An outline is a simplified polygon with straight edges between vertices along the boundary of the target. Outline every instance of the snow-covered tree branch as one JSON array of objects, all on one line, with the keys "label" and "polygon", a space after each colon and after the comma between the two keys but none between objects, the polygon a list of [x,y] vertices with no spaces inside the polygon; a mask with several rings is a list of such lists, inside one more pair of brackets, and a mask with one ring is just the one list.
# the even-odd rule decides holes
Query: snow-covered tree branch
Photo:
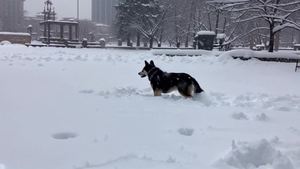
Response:
[{"label": "snow-covered tree branch", "polygon": [[[269,39],[269,52],[274,52],[274,38],[277,33],[286,28],[291,28],[295,29],[300,30],[300,24],[293,20],[292,15],[300,11],[300,2],[297,0],[249,0],[242,3],[240,1],[238,4],[232,5],[225,5],[221,8],[227,10],[235,14],[238,17],[233,18],[235,23],[257,22],[260,23],[260,21],[265,21],[265,24],[268,25]],[[256,30],[260,30],[259,26]]]}]

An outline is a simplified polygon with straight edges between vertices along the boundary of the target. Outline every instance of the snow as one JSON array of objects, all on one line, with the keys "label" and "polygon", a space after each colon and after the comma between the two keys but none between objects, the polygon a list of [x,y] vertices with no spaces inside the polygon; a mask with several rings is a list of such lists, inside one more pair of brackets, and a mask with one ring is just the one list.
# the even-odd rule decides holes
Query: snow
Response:
[{"label": "snow", "polygon": [[224,56],[244,57],[247,58],[278,58],[295,59],[300,59],[300,52],[298,51],[280,51],[269,53],[271,52],[263,51],[254,51],[246,49],[236,49],[238,50],[234,50],[221,54]]},{"label": "snow", "polygon": [[225,0],[227,1],[221,0],[209,0],[208,3],[221,3],[225,4],[230,3],[235,3],[248,2],[248,0]]},{"label": "snow", "polygon": [[0,45],[10,45],[11,43],[11,42],[4,40],[6,41],[2,41],[1,40]]},{"label": "snow", "polygon": [[[186,169],[202,168],[211,169],[300,169],[300,115],[300,105],[299,72],[294,72],[294,63],[262,62],[254,59],[247,61],[235,60],[230,57],[232,52],[207,52],[197,57],[153,55],[152,51],[134,50],[97,49],[41,48],[27,47],[20,45],[5,45],[0,47],[0,169],[113,169],[117,168]],[[154,98],[147,78],[141,79],[137,73],[143,68],[144,60],[153,60],[162,70],[170,72],[187,72],[197,79],[205,93],[193,99],[184,98],[176,92]],[[237,54],[252,54],[268,55],[240,49]],[[292,55],[294,51],[288,52],[286,54]]]},{"label": "snow", "polygon": [[201,31],[197,32],[196,36],[203,35],[216,35],[214,31]]},{"label": "snow", "polygon": [[0,32],[0,35],[12,35],[25,36],[30,36],[30,34],[29,33],[17,32]]},{"label": "snow", "polygon": [[41,42],[42,41],[32,40],[31,43],[31,45],[40,45],[45,46],[47,45]]},{"label": "snow", "polygon": [[[152,49],[151,51],[153,55],[168,55],[175,56],[173,55],[182,56],[199,56],[211,54],[211,52],[206,50],[202,50],[188,49]],[[217,55],[220,53],[216,52],[213,54]]]},{"label": "snow", "polygon": [[278,25],[273,28],[273,32],[277,32],[283,29],[288,28],[293,28],[297,30],[300,30],[300,28],[297,24],[296,26],[295,23],[283,23],[285,24]]},{"label": "snow", "polygon": [[294,44],[294,47],[300,47],[300,44]]},{"label": "snow", "polygon": [[2,164],[0,164],[0,169],[5,169],[5,166]]},{"label": "snow", "polygon": [[232,149],[227,155],[225,158],[220,160],[220,164],[224,163],[230,166],[237,168],[251,169],[255,168],[266,169],[270,168],[279,169],[294,169],[294,168],[289,158],[285,155],[279,150],[275,148],[275,146],[278,141],[276,137],[274,140],[270,141],[263,139],[254,143],[243,142],[237,144],[233,141],[232,145]]},{"label": "snow", "polygon": [[225,39],[226,38],[226,34],[222,33],[218,33],[220,34],[217,34],[216,39]]}]

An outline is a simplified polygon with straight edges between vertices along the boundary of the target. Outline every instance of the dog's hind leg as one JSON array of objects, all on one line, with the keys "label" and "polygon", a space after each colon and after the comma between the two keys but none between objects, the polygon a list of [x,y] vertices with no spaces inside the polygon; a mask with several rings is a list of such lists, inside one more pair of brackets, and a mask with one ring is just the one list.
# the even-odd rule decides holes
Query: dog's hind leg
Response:
[{"label": "dog's hind leg", "polygon": [[187,97],[192,97],[194,92],[194,86],[192,85],[185,85],[181,87],[178,87],[178,91],[182,96]]},{"label": "dog's hind leg", "polygon": [[154,96],[161,96],[162,91],[158,89],[155,89],[154,92]]}]

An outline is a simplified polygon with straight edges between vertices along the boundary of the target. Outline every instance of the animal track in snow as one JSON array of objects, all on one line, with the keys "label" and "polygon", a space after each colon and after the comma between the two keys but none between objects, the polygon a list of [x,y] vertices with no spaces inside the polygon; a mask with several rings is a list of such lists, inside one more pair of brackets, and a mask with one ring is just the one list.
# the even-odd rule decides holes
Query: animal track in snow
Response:
[{"label": "animal track in snow", "polygon": [[[226,106],[232,107],[230,106],[238,107],[263,108],[268,110],[283,111],[300,111],[300,105],[298,104],[300,101],[300,97],[295,95],[289,95],[279,96],[275,97],[267,94],[245,94],[234,96],[229,96],[223,93],[208,92],[204,92],[197,96],[192,99],[194,101],[198,101],[207,106],[219,107],[220,106]],[[116,97],[120,98],[121,97],[134,97],[141,96],[148,97],[153,96],[151,88],[140,89],[133,86],[118,87],[111,90],[95,91],[97,90],[88,89],[79,91],[79,93],[84,94],[97,94],[97,95],[105,98]],[[164,94],[160,97],[168,100],[172,100],[176,101],[181,100],[185,100],[187,99],[175,93],[171,93],[169,94]],[[260,117],[257,117],[257,120],[261,121],[265,121],[268,119],[263,119],[267,116],[261,114]]]},{"label": "animal track in snow", "polygon": [[61,133],[56,133],[52,135],[52,138],[59,140],[65,140],[75,138],[78,136],[76,133],[70,132],[59,132]]},{"label": "animal track in snow", "polygon": [[232,114],[232,118],[238,120],[248,120],[249,119],[245,113],[241,112],[237,113],[234,113]]},{"label": "animal track in snow", "polygon": [[84,94],[93,94],[94,92],[95,91],[90,89],[88,90],[83,90],[79,91],[79,93]]},{"label": "animal track in snow", "polygon": [[185,136],[192,136],[194,132],[194,129],[190,128],[180,128],[179,130],[178,128],[178,133]]}]

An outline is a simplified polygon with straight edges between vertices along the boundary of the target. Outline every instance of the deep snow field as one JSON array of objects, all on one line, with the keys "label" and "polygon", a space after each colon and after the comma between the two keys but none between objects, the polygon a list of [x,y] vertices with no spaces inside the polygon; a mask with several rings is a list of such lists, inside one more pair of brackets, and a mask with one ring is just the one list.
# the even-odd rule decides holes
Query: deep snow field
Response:
[{"label": "deep snow field", "polygon": [[[199,57],[182,57],[154,56],[151,51],[95,49],[34,48],[17,45],[0,46],[0,169],[300,169],[300,71],[294,72],[295,63],[262,62],[254,59],[247,61],[235,60],[229,57],[229,53],[209,52]],[[197,98],[183,98],[176,92],[154,98],[147,78],[141,79],[137,74],[144,65],[144,60],[152,60],[164,71],[173,72],[186,72],[195,77],[206,92]]]}]

